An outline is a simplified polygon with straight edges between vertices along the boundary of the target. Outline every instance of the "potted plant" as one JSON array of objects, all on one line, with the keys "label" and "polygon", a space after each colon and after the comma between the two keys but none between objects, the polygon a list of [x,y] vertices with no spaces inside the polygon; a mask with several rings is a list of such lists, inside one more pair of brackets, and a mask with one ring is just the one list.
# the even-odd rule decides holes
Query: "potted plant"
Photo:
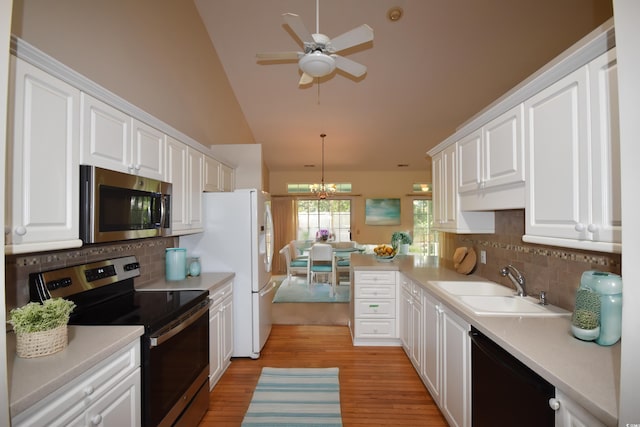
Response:
[{"label": "potted plant", "polygon": [[392,234],[391,242],[393,247],[398,249],[398,254],[407,254],[409,250],[409,247],[412,243],[412,239],[411,235],[407,232],[403,231],[397,231]]},{"label": "potted plant", "polygon": [[33,358],[52,354],[62,350],[67,346],[67,324],[71,313],[75,307],[75,303],[61,298],[46,299],[43,304],[31,302],[22,307],[11,309],[9,323],[12,324],[17,338],[17,356],[25,358]]},{"label": "potted plant", "polygon": [[326,241],[332,237],[333,237],[329,230],[322,228],[324,229],[319,229],[319,230],[316,234],[316,241]]}]

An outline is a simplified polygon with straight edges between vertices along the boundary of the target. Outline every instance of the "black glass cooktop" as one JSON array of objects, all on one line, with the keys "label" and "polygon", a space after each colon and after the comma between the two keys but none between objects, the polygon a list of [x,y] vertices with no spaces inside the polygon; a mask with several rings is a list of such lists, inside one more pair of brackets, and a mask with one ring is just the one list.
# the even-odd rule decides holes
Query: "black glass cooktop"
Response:
[{"label": "black glass cooktop", "polygon": [[93,305],[78,308],[72,315],[69,323],[81,325],[143,325],[147,332],[154,331],[167,324],[199,303],[207,298],[208,293],[204,291],[185,290],[183,291],[146,291],[142,292],[132,291]]}]

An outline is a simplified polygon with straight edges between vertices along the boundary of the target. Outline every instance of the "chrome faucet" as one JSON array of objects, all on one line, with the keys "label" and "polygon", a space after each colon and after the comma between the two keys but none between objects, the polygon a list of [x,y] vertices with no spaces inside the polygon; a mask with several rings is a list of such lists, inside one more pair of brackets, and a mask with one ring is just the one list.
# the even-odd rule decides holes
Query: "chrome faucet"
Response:
[{"label": "chrome faucet", "polygon": [[517,295],[522,297],[526,296],[525,285],[525,279],[523,275],[512,265],[507,265],[499,271],[502,276],[508,276],[515,286],[517,291]]}]

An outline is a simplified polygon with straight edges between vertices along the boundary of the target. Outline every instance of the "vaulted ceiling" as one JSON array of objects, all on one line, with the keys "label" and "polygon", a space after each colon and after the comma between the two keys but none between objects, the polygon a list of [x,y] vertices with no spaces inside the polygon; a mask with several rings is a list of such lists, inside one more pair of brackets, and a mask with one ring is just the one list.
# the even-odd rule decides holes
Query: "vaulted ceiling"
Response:
[{"label": "vaulted ceiling", "polygon": [[[318,17],[315,0],[194,0],[257,143],[262,144],[265,161],[271,171],[301,170],[307,165],[320,165],[321,133],[326,133],[325,153],[328,170],[396,170],[401,163],[408,170],[422,170],[429,160],[425,152],[450,135],[464,122],[613,15],[610,0],[320,0]],[[296,61],[264,63],[256,60],[257,52],[302,51],[302,44],[281,16],[287,12],[298,14],[310,32],[314,33],[319,22],[319,32],[333,38],[364,23],[374,29],[374,41],[340,52],[343,56],[367,66],[368,71],[362,78],[353,78],[340,70],[309,85],[299,87],[300,73]],[[400,7],[404,15],[397,21],[388,20],[387,13],[392,7]]]}]

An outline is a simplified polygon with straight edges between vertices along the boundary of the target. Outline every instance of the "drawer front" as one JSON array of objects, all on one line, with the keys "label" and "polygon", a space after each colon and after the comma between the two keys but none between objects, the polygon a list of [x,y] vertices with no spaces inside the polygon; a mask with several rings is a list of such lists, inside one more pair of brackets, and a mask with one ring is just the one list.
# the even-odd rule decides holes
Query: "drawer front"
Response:
[{"label": "drawer front", "polygon": [[356,300],[355,309],[355,317],[358,318],[362,317],[381,318],[395,318],[396,312],[396,307],[395,300],[362,300]]},{"label": "drawer front", "polygon": [[396,295],[396,285],[366,285],[355,283],[355,298],[372,298],[395,299]]},{"label": "drawer front", "polygon": [[233,287],[233,282],[231,281],[218,288],[209,295],[209,299],[210,299],[213,305],[221,302],[227,296],[231,295]]},{"label": "drawer front", "polygon": [[366,284],[395,284],[397,272],[395,271],[355,271],[355,283],[357,284],[361,283]]},{"label": "drawer front", "polygon": [[355,319],[355,335],[359,338],[397,338],[396,333],[396,323],[395,319]]}]

